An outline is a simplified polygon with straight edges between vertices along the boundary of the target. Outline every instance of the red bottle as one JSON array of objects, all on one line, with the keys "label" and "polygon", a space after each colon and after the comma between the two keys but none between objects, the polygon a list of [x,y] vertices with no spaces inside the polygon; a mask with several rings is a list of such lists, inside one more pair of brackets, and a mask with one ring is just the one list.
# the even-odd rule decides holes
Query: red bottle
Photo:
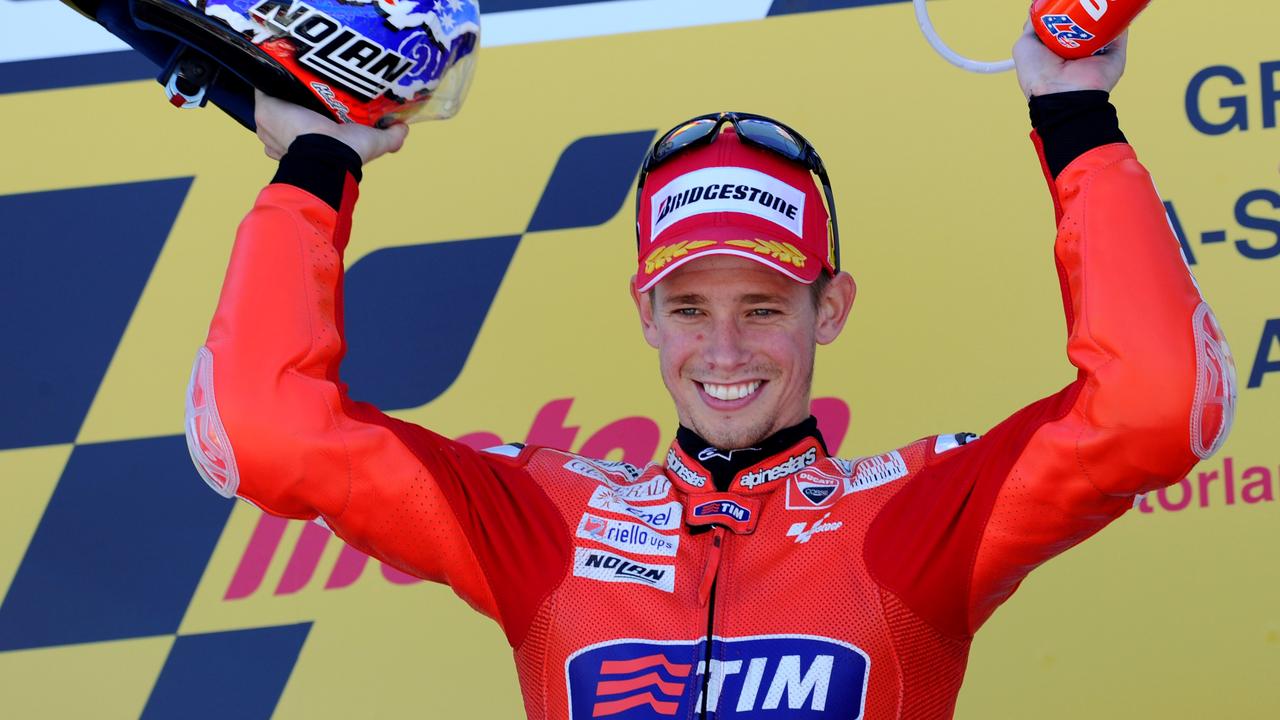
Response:
[{"label": "red bottle", "polygon": [[1090,56],[1102,50],[1124,31],[1136,16],[1149,4],[1150,0],[1034,0],[1030,11],[1032,23],[1043,44],[1065,59],[1076,59]]}]

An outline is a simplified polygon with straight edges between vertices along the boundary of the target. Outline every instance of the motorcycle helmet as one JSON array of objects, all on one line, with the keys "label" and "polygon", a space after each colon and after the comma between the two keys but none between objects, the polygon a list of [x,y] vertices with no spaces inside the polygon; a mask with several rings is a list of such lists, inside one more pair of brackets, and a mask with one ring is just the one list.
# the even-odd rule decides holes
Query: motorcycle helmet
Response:
[{"label": "motorcycle helmet", "polygon": [[383,127],[397,121],[447,118],[455,115],[467,95],[479,41],[479,8],[476,0],[62,0],[66,4],[94,20],[162,68],[158,78],[175,107],[199,107],[210,101],[253,130],[253,89],[302,105],[338,121]]}]

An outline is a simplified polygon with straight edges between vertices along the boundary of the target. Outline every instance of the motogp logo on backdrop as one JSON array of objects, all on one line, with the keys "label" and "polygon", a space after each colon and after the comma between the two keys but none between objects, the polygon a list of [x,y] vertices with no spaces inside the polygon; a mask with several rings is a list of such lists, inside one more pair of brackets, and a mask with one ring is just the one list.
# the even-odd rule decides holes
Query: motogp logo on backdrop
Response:
[{"label": "motogp logo on backdrop", "polygon": [[1080,47],[1080,42],[1086,42],[1094,39],[1095,35],[1087,31],[1073,20],[1069,15],[1063,14],[1059,15],[1050,15],[1042,16],[1041,20],[1045,27],[1057,40],[1064,47],[1074,49]]},{"label": "motogp logo on backdrop", "polygon": [[[709,653],[706,640],[667,642],[636,640],[611,641],[576,651],[566,662],[571,718],[578,720],[593,718],[616,718],[628,720],[651,720],[691,717],[704,706],[703,685],[708,716],[718,720],[847,718],[853,720],[862,718],[870,659],[860,648],[823,637],[780,635],[712,639]],[[711,676],[704,681],[707,656],[711,657]]]}]

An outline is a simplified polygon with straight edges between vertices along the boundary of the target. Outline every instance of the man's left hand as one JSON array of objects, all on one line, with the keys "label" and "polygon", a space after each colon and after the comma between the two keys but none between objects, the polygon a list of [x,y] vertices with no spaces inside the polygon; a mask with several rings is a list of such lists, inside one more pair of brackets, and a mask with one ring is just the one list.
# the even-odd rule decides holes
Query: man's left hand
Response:
[{"label": "man's left hand", "polygon": [[1118,82],[1125,69],[1128,37],[1127,30],[1112,43],[1104,54],[1073,60],[1064,60],[1043,44],[1028,21],[1021,36],[1012,50],[1020,86],[1026,97],[1082,90],[1101,90],[1110,92]]}]

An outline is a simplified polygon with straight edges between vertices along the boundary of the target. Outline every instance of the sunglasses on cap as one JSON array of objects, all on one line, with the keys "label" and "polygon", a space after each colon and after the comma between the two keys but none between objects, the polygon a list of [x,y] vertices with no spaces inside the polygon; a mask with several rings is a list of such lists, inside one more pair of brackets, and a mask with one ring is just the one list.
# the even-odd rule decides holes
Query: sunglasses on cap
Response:
[{"label": "sunglasses on cap", "polygon": [[[713,143],[724,123],[731,123],[739,139],[747,144],[761,148],[803,165],[818,177],[824,192],[830,223],[829,251],[832,265],[836,272],[840,272],[839,234],[833,192],[824,164],[813,145],[798,132],[783,123],[762,115],[740,112],[719,112],[695,117],[681,123],[662,135],[644,159],[637,182],[636,206],[639,211],[645,180],[649,172],[683,150]],[[637,249],[640,242],[639,230],[637,226]]]}]

